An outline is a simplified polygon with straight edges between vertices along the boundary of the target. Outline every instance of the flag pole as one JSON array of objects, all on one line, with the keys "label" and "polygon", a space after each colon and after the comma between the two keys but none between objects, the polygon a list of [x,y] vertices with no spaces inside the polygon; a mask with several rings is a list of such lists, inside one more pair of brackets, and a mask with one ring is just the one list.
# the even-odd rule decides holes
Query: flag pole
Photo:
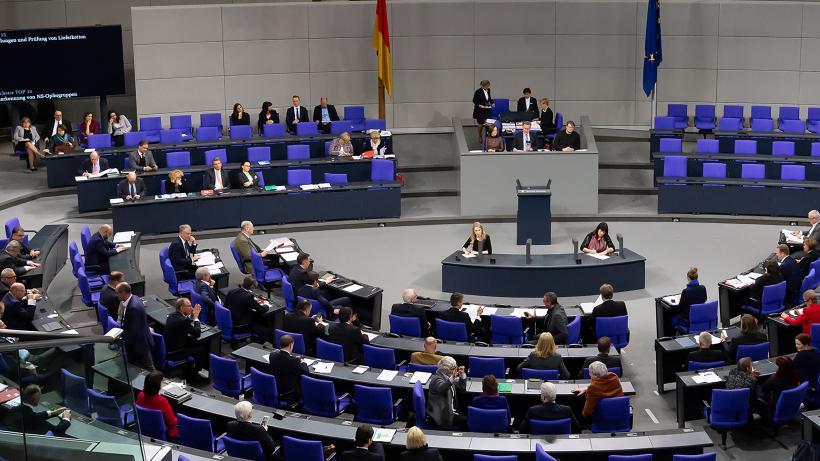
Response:
[{"label": "flag pole", "polygon": [[651,112],[650,125],[650,129],[654,129],[655,118],[657,115],[657,83],[653,87],[651,94]]},{"label": "flag pole", "polygon": [[379,119],[386,120],[385,107],[385,87],[383,81],[377,77],[378,83],[378,109]]}]

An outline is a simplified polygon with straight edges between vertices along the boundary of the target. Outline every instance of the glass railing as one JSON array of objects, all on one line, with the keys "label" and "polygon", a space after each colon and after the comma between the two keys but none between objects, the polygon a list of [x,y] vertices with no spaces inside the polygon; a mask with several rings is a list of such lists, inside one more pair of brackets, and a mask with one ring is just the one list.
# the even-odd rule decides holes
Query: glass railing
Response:
[{"label": "glass railing", "polygon": [[[100,367],[119,371],[127,377],[128,369],[122,355],[118,353],[119,341],[106,337],[69,337],[41,333],[25,334],[24,341],[0,342],[0,461],[28,461],[51,460],[78,461],[106,460],[117,461],[144,461],[143,450],[137,427],[133,393],[129,387],[104,377],[94,370]],[[11,334],[0,329],[0,338]]]}]

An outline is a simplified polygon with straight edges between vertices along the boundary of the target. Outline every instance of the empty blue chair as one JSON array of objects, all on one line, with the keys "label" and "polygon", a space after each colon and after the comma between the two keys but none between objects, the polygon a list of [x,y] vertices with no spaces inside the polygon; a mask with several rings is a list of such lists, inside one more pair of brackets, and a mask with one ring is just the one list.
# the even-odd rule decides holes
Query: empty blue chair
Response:
[{"label": "empty blue chair", "polygon": [[224,442],[223,437],[215,437],[212,428],[210,420],[190,417],[180,413],[177,416],[180,442],[186,446],[213,453],[221,453],[224,449]]},{"label": "empty blue chair", "polygon": [[798,386],[792,389],[784,391],[780,394],[776,404],[774,413],[772,417],[772,422],[776,436],[780,426],[789,422],[800,416],[801,405],[805,398],[807,391],[809,382],[805,381]]},{"label": "empty blue chair", "polygon": [[[741,178],[746,179],[765,179],[765,165],[761,164],[745,163],[741,165]],[[746,187],[763,187],[761,186],[743,186]]]},{"label": "empty blue chair", "polygon": [[364,125],[365,121],[365,110],[364,106],[346,106],[344,109],[344,115],[343,119],[351,122],[351,131],[364,131],[365,127]]},{"label": "empty blue chair", "polygon": [[436,337],[440,339],[448,341],[467,342],[468,340],[468,334],[466,326],[463,322],[451,322],[440,319],[435,319],[436,331]]},{"label": "empty blue chair", "polygon": [[808,107],[807,128],[809,132],[816,133],[820,132],[820,107]]},{"label": "empty blue chair", "polygon": [[346,393],[338,397],[336,393],[334,382],[313,378],[306,375],[301,375],[301,386],[303,398],[303,411],[312,415],[333,418],[337,416],[349,406],[350,402]]},{"label": "empty blue chair", "polygon": [[271,152],[269,146],[265,146],[261,147],[249,147],[247,152],[247,160],[252,163],[263,161],[270,161],[271,157]]},{"label": "empty blue chair", "polygon": [[314,136],[319,134],[317,124],[316,122],[301,122],[296,125],[296,136]]},{"label": "empty blue chair", "polygon": [[287,160],[310,160],[310,146],[302,144],[303,145],[297,145],[289,144],[287,147]]},{"label": "empty blue chair", "polygon": [[151,335],[154,343],[151,349],[151,353],[153,362],[158,369],[168,372],[176,368],[183,367],[190,364],[193,364],[195,361],[194,357],[185,354],[178,358],[169,360],[163,335],[151,331]]},{"label": "empty blue chair", "polygon": [[419,380],[413,384],[413,410],[414,408],[416,426],[424,429],[426,420],[426,400],[423,386]]},{"label": "empty blue chair", "polygon": [[716,461],[717,452],[708,452],[710,453],[695,454],[691,455],[677,454],[673,455],[672,461]]},{"label": "empty blue chair", "polygon": [[139,117],[139,131],[144,134],[144,139],[148,140],[149,143],[155,143],[160,142],[160,132],[162,129],[162,124],[161,117]]},{"label": "empty blue chair", "polygon": [[741,131],[743,128],[743,119],[739,118],[720,118],[718,122],[718,126],[719,130],[728,131]]},{"label": "empty blue chair", "polygon": [[663,159],[663,177],[687,177],[687,156],[665,156]]},{"label": "empty blue chair", "polygon": [[304,355],[306,350],[304,338],[303,334],[289,332],[279,329],[275,329],[275,345],[278,349],[280,346],[279,341],[282,335],[290,335],[294,341],[293,345],[294,347],[293,352],[297,354]]},{"label": "empty blue chair", "polygon": [[781,165],[781,170],[780,179],[786,181],[805,181],[805,165]]},{"label": "empty blue chair", "polygon": [[723,110],[723,118],[732,118],[741,119],[741,120],[745,117],[744,112],[744,106],[740,105],[724,105]]},{"label": "empty blue chair", "polygon": [[675,119],[672,117],[656,116],[654,120],[654,130],[675,130]]},{"label": "empty blue chair", "polygon": [[709,154],[710,153],[719,153],[719,141],[715,139],[698,139],[696,143],[696,152],[699,153]]},{"label": "empty blue chair", "polygon": [[630,404],[629,397],[623,397],[612,397],[600,399],[592,416],[591,431],[594,433],[631,432],[631,423]]},{"label": "empty blue chair", "polygon": [[341,133],[354,131],[352,130],[353,124],[348,120],[340,120],[336,121],[331,121],[330,126],[331,124],[331,134],[336,135],[340,135]]},{"label": "empty blue chair", "polygon": [[264,124],[262,131],[261,136],[265,138],[280,137],[285,137],[285,125],[281,124]]},{"label": "empty blue chair", "polygon": [[191,115],[170,115],[170,130],[180,130],[184,140],[185,139],[190,140],[193,136],[193,130],[192,119]]},{"label": "empty blue chair", "polygon": [[206,150],[204,153],[204,161],[206,166],[210,166],[214,158],[219,158],[224,165],[228,162],[227,152],[226,149],[214,149],[212,150]]},{"label": "empty blue chair", "polygon": [[251,248],[251,260],[255,278],[258,283],[263,284],[267,284],[280,281],[283,275],[282,271],[278,268],[270,268],[266,267],[261,255],[256,252],[254,248]]},{"label": "empty blue chair", "polygon": [[160,262],[163,275],[163,280],[167,285],[170,293],[175,296],[179,296],[182,293],[190,291],[193,289],[193,280],[179,281],[168,257],[168,248],[165,247],[160,250]]},{"label": "empty blue chair", "polygon": [[503,316],[493,315],[490,317],[491,325],[491,342],[494,344],[523,344],[525,337],[524,337],[522,321],[521,317],[511,316]]},{"label": "empty blue chair", "polygon": [[705,406],[703,411],[705,420],[710,426],[721,434],[722,446],[726,446],[727,431],[737,429],[747,425],[749,414],[750,392],[750,388],[732,389],[731,390],[721,389],[712,389],[711,402]]},{"label": "empty blue chair", "polygon": [[412,362],[408,364],[408,371],[413,372],[419,371],[434,374],[437,372],[437,365],[427,365],[412,363]]},{"label": "empty blue chair", "polygon": [[332,143],[332,141],[325,141],[324,146],[324,153],[325,157],[329,157],[330,155],[330,146]]},{"label": "empty blue chair", "polygon": [[275,376],[262,372],[251,366],[250,371],[251,383],[254,389],[252,399],[255,404],[262,405],[274,408],[280,408],[280,404],[278,388]]},{"label": "empty blue chair", "polygon": [[285,456],[285,461],[324,461],[324,455],[323,446],[321,441],[303,440],[287,436],[283,436],[283,441]]},{"label": "empty blue chair", "polygon": [[371,165],[371,182],[391,182],[395,180],[395,164],[392,160],[382,159],[373,159]]},{"label": "empty blue chair", "polygon": [[112,146],[111,137],[109,134],[90,134],[87,141],[88,147],[92,149],[103,148],[108,148]]},{"label": "empty blue chair", "polygon": [[88,396],[90,404],[91,412],[96,415],[96,419],[110,425],[120,428],[124,428],[134,424],[135,418],[134,408],[129,404],[120,405],[113,396],[105,395],[92,389],[88,389]]},{"label": "empty blue chair", "polygon": [[348,183],[348,175],[341,173],[324,173],[324,182],[331,184],[343,185]]},{"label": "empty blue chair", "polygon": [[249,125],[233,125],[230,129],[230,139],[235,140],[248,139],[252,138],[252,127]]},{"label": "empty blue chair", "polygon": [[579,315],[575,316],[573,320],[567,324],[568,334],[567,340],[567,344],[581,344],[581,317],[583,317]]},{"label": "empty blue chair", "polygon": [[709,331],[717,328],[717,322],[718,300],[700,304],[694,304],[690,306],[690,312],[688,324],[682,319],[681,323],[678,327],[683,333],[694,334],[698,334],[703,331]]},{"label": "empty blue chair", "polygon": [[619,350],[627,346],[628,342],[628,314],[627,316],[607,317],[600,317],[596,318],[596,338],[601,338],[602,336],[606,336],[610,338],[613,346]]},{"label": "empty blue chair", "polygon": [[659,144],[659,151],[666,153],[678,153],[682,152],[682,140],[679,138],[661,138]]},{"label": "empty blue chair", "polygon": [[505,98],[493,98],[494,103],[495,105],[492,110],[492,119],[498,119],[498,117],[501,113],[509,111],[509,99]]},{"label": "empty blue chair", "polygon": [[684,129],[688,127],[688,106],[685,104],[668,104],[667,116],[674,118],[674,129]]},{"label": "empty blue chair", "polygon": [[503,409],[482,409],[468,405],[467,418],[468,431],[473,432],[496,433],[505,433],[509,432],[509,423],[507,410]]},{"label": "empty blue chair", "polygon": [[764,287],[760,302],[761,307],[747,305],[741,306],[742,309],[753,313],[759,316],[767,316],[773,313],[778,313],[784,309],[784,299],[786,291],[786,282],[782,280],[782,282]]},{"label": "empty blue chair", "polygon": [[[619,377],[622,376],[622,368],[620,367],[610,367],[612,368],[607,368],[607,371],[615,374],[619,376]],[[590,379],[589,369],[587,368],[582,368],[582,378],[585,379]]]},{"label": "empty blue chair", "polygon": [[167,440],[167,431],[165,421],[162,412],[159,410],[149,409],[135,404],[140,433],[144,436],[158,440]]},{"label": "empty blue chair", "polygon": [[[139,131],[133,131],[123,134],[123,146],[128,147],[133,147],[138,145],[143,139],[148,140],[146,135]],[[159,136],[157,133],[156,141],[148,141],[151,142],[159,142]],[[125,165],[128,167],[128,164]]]},{"label": "empty blue chair", "polygon": [[551,420],[545,420],[531,419],[530,422],[531,429],[530,433],[534,435],[557,435],[570,434],[572,431],[572,420],[569,418],[561,418],[563,419]]},{"label": "empty blue chair", "polygon": [[343,346],[318,338],[317,338],[316,356],[320,359],[342,363],[345,363]]},{"label": "empty blue chair", "polygon": [[287,275],[283,275],[282,280],[282,293],[285,304],[285,307],[288,312],[292,312],[295,310],[296,300],[295,293],[293,289],[292,285],[289,281]]},{"label": "empty blue chair", "polygon": [[706,369],[710,369],[720,367],[725,365],[726,363],[725,361],[705,362],[689,361],[687,366],[688,371],[698,371]]},{"label": "empty blue chair", "polygon": [[759,118],[761,119],[752,119],[750,128],[752,132],[753,131],[761,132],[772,131],[774,130],[774,121],[770,119],[765,119]]},{"label": "empty blue chair", "polygon": [[421,337],[421,327],[419,317],[407,317],[390,314],[389,316],[390,328],[390,332],[393,333],[405,336]]},{"label": "empty blue chair", "polygon": [[222,113],[200,113],[200,126],[197,130],[197,135],[200,128],[216,128],[220,136],[222,132],[223,127],[222,120]]},{"label": "empty blue chair", "polygon": [[653,454],[636,454],[634,455],[609,455],[607,461],[653,461]]},{"label": "empty blue chair", "polygon": [[210,360],[210,367],[209,371],[213,381],[213,387],[224,395],[236,398],[253,388],[250,380],[250,376],[241,376],[237,361],[233,359],[219,357],[213,354],[209,354]]},{"label": "empty blue chair", "polygon": [[750,345],[746,344],[738,346],[735,359],[738,360],[744,357],[748,357],[753,361],[766,360],[769,356],[770,343],[767,342]]},{"label": "empty blue chair", "polygon": [[367,386],[354,384],[355,404],[356,408],[355,421],[376,425],[388,425],[394,423],[398,416],[401,404],[401,399],[395,402],[393,401],[392,390],[389,388]]},{"label": "empty blue chair", "polygon": [[372,368],[377,368],[389,370],[397,370],[398,366],[395,357],[394,349],[374,346],[365,344],[363,346],[363,356],[364,364]]},{"label": "empty blue chair", "polygon": [[735,140],[734,145],[734,153],[741,155],[757,155],[757,141],[753,140]]},{"label": "empty blue chair", "polygon": [[190,152],[184,151],[180,151],[176,152],[170,152],[166,153],[166,162],[167,168],[171,169],[176,168],[182,168],[186,167],[191,166]]},{"label": "empty blue chair", "polygon": [[753,105],[751,108],[751,115],[750,117],[752,120],[757,119],[767,119],[772,120],[771,110],[770,106]]},{"label": "empty blue chair", "polygon": [[701,104],[695,106],[695,127],[701,132],[706,132],[714,130],[715,126],[715,105],[699,105]]},{"label": "empty blue chair", "polygon": [[559,370],[543,370],[527,368],[522,368],[521,373],[522,379],[531,379],[535,378],[540,379],[544,381],[553,380],[558,380],[560,375],[559,374]]},{"label": "empty blue chair", "polygon": [[170,144],[183,142],[183,130],[179,129],[171,129],[167,130],[161,130],[159,135],[161,144]]},{"label": "empty blue chair", "polygon": [[267,461],[267,459],[263,452],[261,445],[258,441],[241,441],[225,436],[223,439],[224,446],[226,451],[229,456],[253,461]]},{"label": "empty blue chair", "polygon": [[787,133],[804,133],[806,130],[806,124],[801,120],[785,120],[779,124],[779,128],[782,132]]},{"label": "empty blue chair", "polygon": [[217,302],[214,306],[215,316],[217,326],[221,331],[223,341],[228,342],[233,344],[250,338],[253,336],[249,333],[238,333],[234,331],[233,320],[230,311]]},{"label": "empty blue chair", "polygon": [[705,178],[726,178],[726,164],[714,162],[704,163],[702,176]]},{"label": "empty blue chair", "polygon": [[87,416],[91,414],[88,390],[85,378],[75,375],[61,367],[60,371],[61,389],[64,405],[72,410]]},{"label": "empty blue chair", "polygon": [[467,376],[477,378],[481,378],[486,375],[492,375],[499,379],[504,379],[506,374],[505,370],[504,359],[499,357],[480,357],[468,356],[468,365]]},{"label": "empty blue chair", "polygon": [[556,459],[547,453],[541,443],[536,443],[536,461],[557,461]]},{"label": "empty blue chair", "polygon": [[196,140],[200,142],[204,142],[215,141],[219,140],[221,136],[219,127],[200,126],[196,131]]},{"label": "empty blue chair", "polygon": [[772,155],[779,156],[794,156],[794,142],[788,141],[773,141],[772,144]]},{"label": "empty blue chair", "polygon": [[800,120],[799,111],[799,107],[795,106],[780,106],[779,109],[778,125],[782,124],[785,120]]},{"label": "empty blue chair", "polygon": [[377,119],[365,119],[365,131],[373,130],[377,130],[382,131],[386,130],[386,124],[385,120]]},{"label": "empty blue chair", "polygon": [[287,169],[288,186],[298,186],[312,184],[312,175],[311,170],[307,169]]}]

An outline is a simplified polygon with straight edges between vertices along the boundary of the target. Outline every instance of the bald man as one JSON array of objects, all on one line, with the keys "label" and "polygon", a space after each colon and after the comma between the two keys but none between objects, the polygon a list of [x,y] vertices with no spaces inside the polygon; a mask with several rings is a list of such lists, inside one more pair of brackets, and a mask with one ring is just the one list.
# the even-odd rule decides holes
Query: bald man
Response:
[{"label": "bald man", "polygon": [[427,337],[424,342],[424,351],[419,351],[411,353],[411,363],[426,365],[436,365],[444,357],[437,354],[437,340],[432,337]]},{"label": "bald man", "polygon": [[83,161],[77,173],[83,176],[87,176],[99,173],[108,169],[109,165],[107,159],[101,157],[96,151],[92,151],[87,159]]},{"label": "bald man", "polygon": [[2,321],[6,324],[9,329],[22,330],[35,330],[32,324],[36,308],[36,300],[35,295],[27,293],[25,286],[21,283],[13,283],[9,291],[2,300],[5,307],[2,317]]},{"label": "bald man", "polygon": [[426,316],[426,310],[425,306],[416,304],[417,300],[417,295],[415,289],[409,288],[403,291],[402,297],[403,303],[394,304],[391,309],[391,314],[396,316],[407,317],[416,317],[419,321],[422,337],[429,335],[430,326]]},{"label": "bald man", "polygon": [[85,257],[85,263],[87,268],[99,274],[107,274],[110,272],[109,265],[109,258],[126,249],[123,245],[116,245],[109,240],[113,234],[113,229],[109,224],[104,224],[99,229],[90,239]]},{"label": "bald man", "polygon": [[139,179],[134,171],[127,174],[127,178],[122,180],[118,185],[118,193],[120,197],[127,201],[133,201],[138,200],[145,195],[145,187],[144,182],[140,177]]},{"label": "bald man", "polygon": [[0,271],[0,301],[10,290],[11,285],[16,282],[16,274],[13,269],[9,268],[5,268]]}]

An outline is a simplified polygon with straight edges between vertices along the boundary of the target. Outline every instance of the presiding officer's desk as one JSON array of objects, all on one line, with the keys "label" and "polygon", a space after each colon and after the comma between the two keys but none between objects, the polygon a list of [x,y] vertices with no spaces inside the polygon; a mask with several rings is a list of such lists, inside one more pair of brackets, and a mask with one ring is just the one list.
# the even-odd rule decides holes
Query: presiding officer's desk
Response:
[{"label": "presiding officer's desk", "polygon": [[[665,384],[675,382],[676,373],[687,369],[689,353],[699,349],[697,335],[690,334],[674,337],[663,337],[655,339],[655,354],[656,378],[657,390],[659,394],[665,393]],[[738,327],[730,327],[725,329],[710,331],[713,336],[720,338],[721,332],[725,332],[728,342],[741,334]],[[726,343],[722,342],[712,344],[712,349],[724,349]]]},{"label": "presiding officer's desk", "polygon": [[50,224],[41,228],[34,236],[29,239],[29,248],[40,251],[40,255],[34,261],[42,266],[30,270],[24,274],[18,276],[17,281],[24,284],[28,288],[43,288],[47,289],[50,283],[65,264],[68,257],[68,224]]},{"label": "presiding officer's desk", "polygon": [[[198,142],[194,141],[168,144],[154,144],[149,147],[159,168],[167,167],[166,156],[168,152],[186,151],[190,153],[192,165],[204,165],[204,151],[216,149],[225,149],[229,163],[238,163],[247,160],[247,148],[252,147],[271,147],[271,161],[283,160],[287,158],[287,145],[303,144],[310,146],[310,158],[327,158],[325,143],[334,139],[336,135],[296,136],[287,135],[283,137],[271,138],[259,138],[232,140],[226,137],[218,140]],[[81,151],[46,156],[48,188],[72,186],[76,183],[74,179],[83,161],[88,158],[88,153]],[[99,148],[95,150],[109,162],[109,167],[121,170],[125,169],[125,161],[131,152],[136,151],[137,146],[124,147]],[[364,149],[363,144],[370,136],[364,133],[350,133],[355,154],[360,155]],[[386,154],[392,154],[392,136],[382,136],[387,148]]]},{"label": "presiding officer's desk", "polygon": [[284,191],[230,190],[211,196],[196,195],[183,198],[173,198],[159,199],[149,196],[138,201],[115,204],[112,209],[114,227],[152,234],[177,232],[179,222],[189,223],[195,230],[234,228],[242,221],[249,220],[258,225],[272,225],[301,222],[387,218],[398,218],[401,214],[400,186],[397,181],[374,183],[351,183],[310,191],[292,187]]},{"label": "presiding officer's desk", "polygon": [[547,291],[553,291],[564,296],[596,295],[602,283],[611,283],[621,291],[637,290],[645,288],[645,258],[631,250],[623,249],[625,258],[613,253],[607,260],[601,260],[579,253],[582,263],[576,265],[573,254],[558,254],[532,255],[532,263],[527,263],[525,254],[495,254],[466,259],[458,250],[442,260],[442,291],[499,297],[541,297]]},{"label": "presiding officer's desk", "polygon": [[[147,317],[156,327],[157,333],[163,334],[167,319],[177,309],[155,295],[151,294],[142,298],[144,302]],[[196,341],[197,344],[205,344],[209,353],[217,355],[221,355],[221,330],[216,326],[210,326],[200,322],[200,336]]]},{"label": "presiding officer's desk", "polygon": [[[546,451],[562,460],[606,461],[608,454],[628,454],[636,451],[649,452],[663,459],[671,458],[671,454],[697,454],[714,444],[704,430],[684,429],[616,434],[585,434],[536,436],[425,430],[428,445],[441,451],[450,459],[464,460],[471,459],[473,452],[500,455],[510,454],[532,456],[537,443],[543,445]],[[252,422],[259,423],[263,417],[268,416],[268,428],[278,435],[287,435],[303,439],[316,440],[333,443],[342,449],[352,448],[356,430],[360,423],[333,418],[318,417],[255,405]],[[214,433],[221,433],[228,421],[235,420],[234,406],[238,400],[218,394],[189,388],[193,398],[175,406],[176,411],[190,416],[209,419],[214,427]],[[124,378],[122,368],[104,362],[94,366],[95,371],[104,377],[127,384],[129,380],[134,393],[142,390],[146,373],[132,366],[128,367],[130,379]],[[400,427],[390,442],[384,443],[387,459],[397,459],[399,453],[406,449],[406,429]],[[273,411],[281,415],[281,419],[274,418]]]},{"label": "presiding officer's desk", "polygon": [[[272,161],[265,164],[252,163],[252,170],[258,172],[264,185],[286,185],[288,181],[288,169],[311,169],[312,184],[324,183],[324,173],[348,174],[348,182],[365,182],[371,179],[372,159],[339,159],[327,158],[304,160],[286,160]],[[77,189],[78,211],[85,212],[109,209],[111,198],[118,198],[118,184],[127,177],[122,171],[117,175],[110,175],[93,178],[78,176],[81,180],[76,181]],[[143,179],[147,195],[161,195],[161,182],[168,179],[169,169],[164,168],[156,171],[138,173],[138,177]],[[185,179],[191,193],[203,190],[203,179],[206,170],[212,169],[211,165],[200,165],[180,168],[186,174]],[[223,164],[223,169],[227,171],[234,186],[239,186],[237,176],[240,170],[240,163]]]}]

